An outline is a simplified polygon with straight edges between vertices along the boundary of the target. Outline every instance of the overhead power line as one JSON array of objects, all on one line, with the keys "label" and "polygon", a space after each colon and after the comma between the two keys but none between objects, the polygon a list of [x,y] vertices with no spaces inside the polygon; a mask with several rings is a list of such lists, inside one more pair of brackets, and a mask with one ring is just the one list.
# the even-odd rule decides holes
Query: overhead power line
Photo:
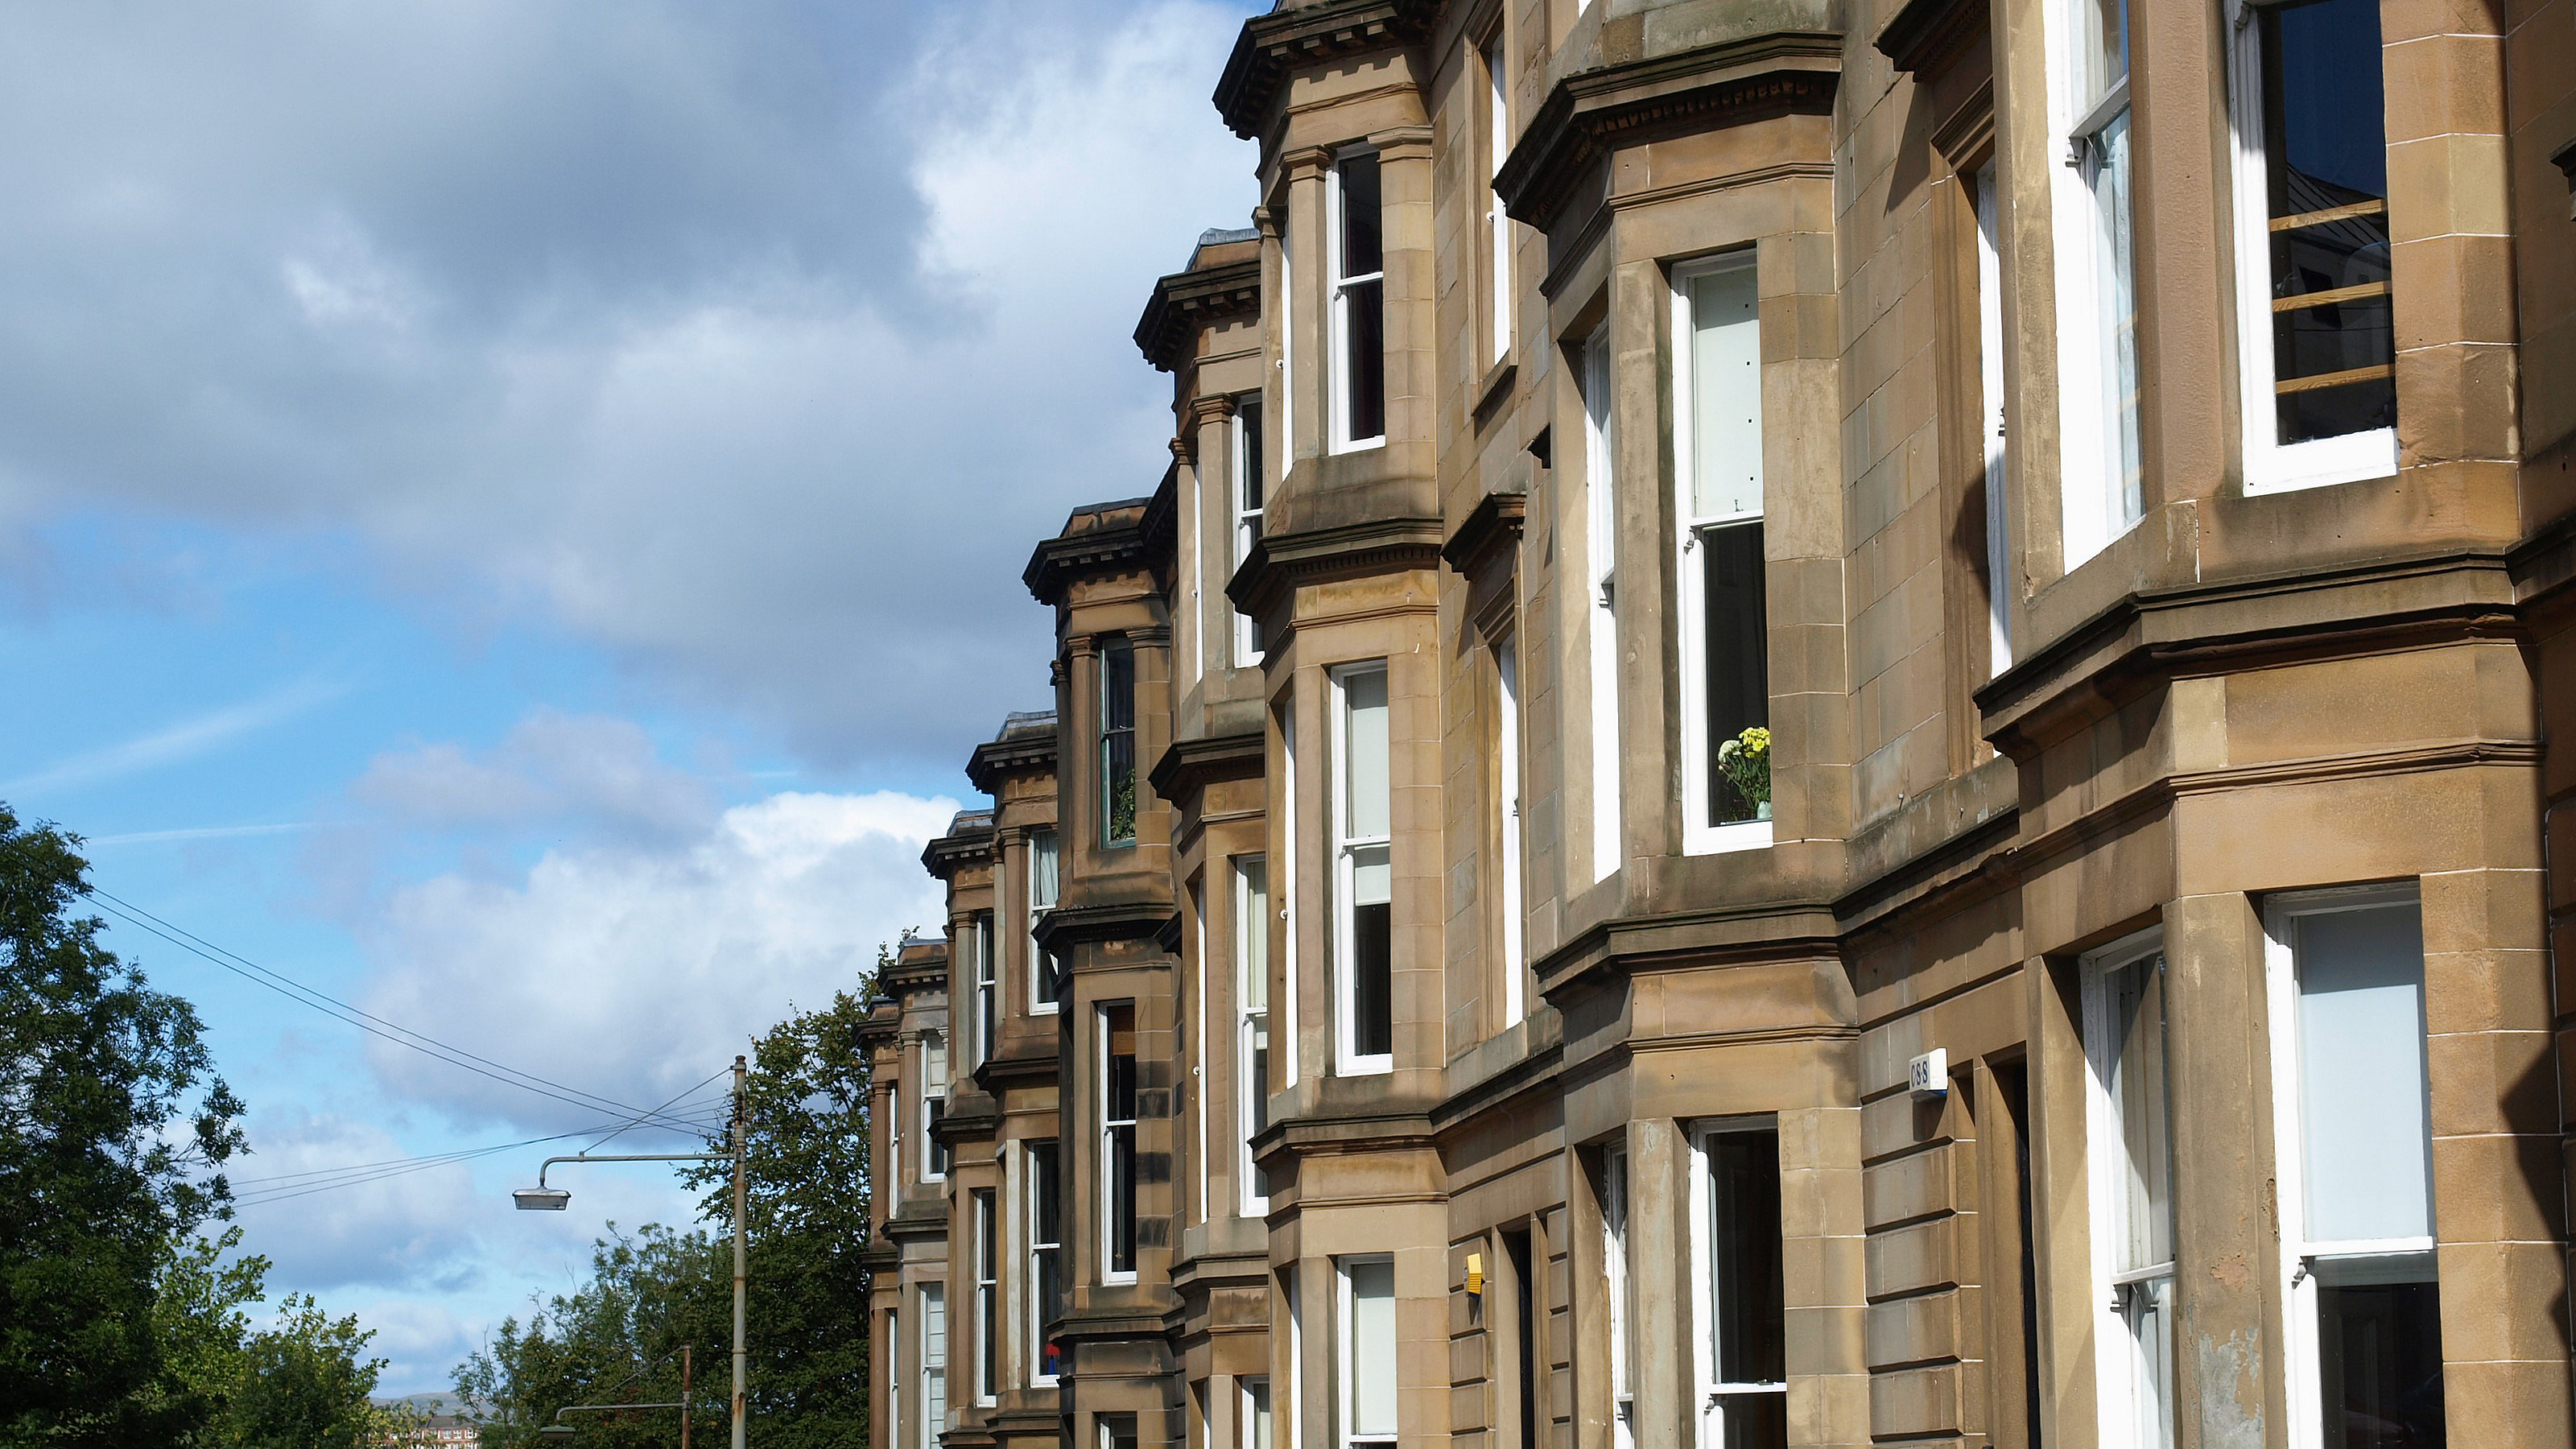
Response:
[{"label": "overhead power line", "polygon": [[348,1004],[198,936],[94,886],[86,894],[113,915],[246,980],[391,1043],[505,1085],[590,1111],[605,1111],[650,1121],[676,1131],[695,1131],[697,1124],[623,1103],[496,1062]]}]

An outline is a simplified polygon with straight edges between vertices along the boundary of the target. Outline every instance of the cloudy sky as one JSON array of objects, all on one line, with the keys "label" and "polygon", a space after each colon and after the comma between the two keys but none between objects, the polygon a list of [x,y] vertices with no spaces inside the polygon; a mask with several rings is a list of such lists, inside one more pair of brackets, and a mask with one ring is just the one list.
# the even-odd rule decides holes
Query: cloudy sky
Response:
[{"label": "cloudy sky", "polygon": [[[938,916],[918,850],[971,796],[959,766],[1008,708],[1044,705],[1048,621],[1017,583],[1030,546],[1080,500],[1148,492],[1167,460],[1168,392],[1127,339],[1154,276],[1180,266],[1201,227],[1244,224],[1253,156],[1220,128],[1207,98],[1249,0],[436,0],[257,0],[219,7],[109,2],[15,12],[0,54],[0,475],[0,802],[88,837],[99,887],[255,965],[480,1056],[624,1104],[684,1094],[790,1006],[820,1002],[901,929]],[[276,1290],[310,1291],[377,1328],[390,1392],[445,1387],[450,1366],[531,1293],[566,1288],[606,1222],[678,1221],[687,1204],[660,1169],[589,1169],[562,1219],[511,1212],[540,1147],[309,1193],[293,1174],[501,1144],[610,1119],[392,1046],[126,924],[112,943],[203,1011],[222,1070],[251,1105],[245,1246],[273,1258]]]}]

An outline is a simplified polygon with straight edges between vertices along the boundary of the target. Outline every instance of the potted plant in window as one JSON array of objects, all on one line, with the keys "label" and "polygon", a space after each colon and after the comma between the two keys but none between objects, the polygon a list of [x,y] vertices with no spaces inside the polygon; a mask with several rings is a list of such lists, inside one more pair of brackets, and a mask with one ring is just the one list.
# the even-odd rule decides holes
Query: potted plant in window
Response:
[{"label": "potted plant in window", "polygon": [[1751,726],[1720,745],[1715,765],[1734,796],[1737,809],[1731,817],[1740,820],[1769,820],[1772,816],[1772,787],[1769,730],[1763,726]]}]

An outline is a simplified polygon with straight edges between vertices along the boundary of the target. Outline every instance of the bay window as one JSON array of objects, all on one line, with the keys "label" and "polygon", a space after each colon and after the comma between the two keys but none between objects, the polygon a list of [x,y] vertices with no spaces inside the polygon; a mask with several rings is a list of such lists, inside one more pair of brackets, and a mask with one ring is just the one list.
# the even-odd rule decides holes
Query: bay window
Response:
[{"label": "bay window", "polygon": [[947,1336],[944,1306],[944,1286],[933,1282],[918,1285],[919,1358],[921,1389],[921,1406],[918,1443],[921,1449],[937,1449],[939,1437],[947,1422]]},{"label": "bay window", "polygon": [[1695,1134],[1694,1165],[1699,1210],[1694,1230],[1706,1322],[1694,1342],[1704,1449],[1785,1449],[1787,1438],[1785,1359],[1785,1309],[1778,1132],[1771,1123],[1708,1125]]},{"label": "bay window", "polygon": [[[1259,393],[1238,398],[1232,422],[1231,532],[1230,571],[1239,570],[1260,537],[1265,500],[1265,452],[1263,404]],[[1248,667],[1262,662],[1263,643],[1259,624],[1250,614],[1234,613],[1233,663],[1238,667]]]},{"label": "bay window", "polygon": [[924,1159],[924,1180],[944,1180],[949,1164],[949,1149],[937,1133],[944,1116],[945,1100],[948,1090],[948,1058],[944,1034],[926,1031],[921,1039],[925,1066],[921,1096],[923,1112],[922,1139]]},{"label": "bay window", "polygon": [[2050,17],[2055,36],[2051,100],[2066,142],[2067,175],[2058,185],[2060,372],[2065,562],[2069,569],[2097,553],[2143,516],[2132,215],[2132,137],[2129,83],[2128,0],[2059,0]]},{"label": "bay window", "polygon": [[2274,902],[2267,914],[2282,1261],[2287,1309],[2294,1442],[2369,1446],[2438,1445],[2446,1441],[2427,1086],[2421,908],[2413,886],[2306,894]]},{"label": "bay window", "polygon": [[1388,1256],[1345,1258],[1338,1262],[1340,1295],[1339,1352],[1340,1445],[1345,1449],[1364,1449],[1395,1444],[1398,1433],[1398,1343],[1393,1262]]},{"label": "bay window", "polygon": [[993,913],[977,911],[968,918],[962,941],[967,954],[972,1004],[970,1049],[977,1064],[990,1059],[998,1045],[999,1013],[998,967],[994,958]]},{"label": "bay window", "polygon": [[1518,1022],[1526,1015],[1530,993],[1526,977],[1522,889],[1522,797],[1520,750],[1520,716],[1517,633],[1505,634],[1491,644],[1496,673],[1496,735],[1498,853],[1503,1011],[1505,1023]]},{"label": "bay window", "polygon": [[1050,1139],[1026,1144],[1030,1276],[1028,1337],[1032,1387],[1052,1387],[1061,1369],[1061,1354],[1047,1327],[1063,1313],[1066,1279],[1063,1253],[1058,1144]]},{"label": "bay window", "polygon": [[1373,151],[1356,151],[1338,158],[1330,175],[1327,222],[1329,294],[1332,341],[1330,400],[1335,452],[1382,445],[1385,433],[1384,284],[1379,156]]},{"label": "bay window", "polygon": [[1057,1011],[1058,973],[1053,956],[1037,942],[1036,927],[1040,918],[1058,903],[1060,879],[1058,839],[1054,830],[1031,831],[1027,837],[1027,890],[1029,941],[1030,1011],[1038,1015]]},{"label": "bay window", "polygon": [[1761,359],[1757,272],[1750,252],[1674,269],[1674,398],[1678,571],[1682,608],[1679,642],[1685,848],[1695,853],[1769,843],[1770,788]]},{"label": "bay window", "polygon": [[1253,1160],[1252,1141],[1267,1125],[1267,1098],[1271,1088],[1267,947],[1270,910],[1266,857],[1255,855],[1235,859],[1234,894],[1237,1027],[1236,1031],[1237,1177],[1242,1215],[1256,1217],[1267,1214],[1267,1177]]},{"label": "bay window", "polygon": [[2174,1210],[2164,957],[2155,941],[2118,944],[2084,961],[2085,1044],[2089,1068],[2088,1149],[2094,1242],[2094,1302],[2099,1305],[2096,1372],[2102,1385],[2100,1436],[2105,1449],[2169,1449],[2173,1442]]},{"label": "bay window", "polygon": [[1498,363],[1509,355],[1512,344],[1511,227],[1502,197],[1492,186],[1509,153],[1507,69],[1505,34],[1500,23],[1480,51],[1487,82],[1488,208],[1486,219],[1486,242],[1490,286],[1491,362]]},{"label": "bay window", "polygon": [[1592,814],[1592,879],[1605,880],[1619,865],[1621,815],[1616,597],[1616,517],[1613,461],[1614,437],[1610,328],[1606,320],[1583,345],[1581,383],[1585,430],[1586,548],[1587,552]]},{"label": "bay window", "polygon": [[999,1229],[996,1194],[988,1189],[973,1192],[974,1327],[976,1362],[976,1401],[986,1405],[996,1403],[999,1383]]},{"label": "bay window", "polygon": [[1392,1069],[1392,937],[1391,804],[1388,669],[1382,661],[1338,669],[1331,678],[1334,695],[1334,799],[1338,1070],[1347,1073],[1383,1072]]},{"label": "bay window", "polygon": [[1100,1216],[1104,1283],[1134,1282],[1137,1241],[1138,1061],[1134,1005],[1131,1001],[1104,1004],[1097,1009],[1099,1145]]},{"label": "bay window", "polygon": [[1137,805],[1136,734],[1136,686],[1133,648],[1124,639],[1105,642],[1100,655],[1100,690],[1098,744],[1104,846],[1133,845],[1136,835]]},{"label": "bay window", "polygon": [[2380,14],[2374,0],[2330,0],[2251,6],[2237,0],[2231,43],[2231,126],[2234,142],[2242,407],[2248,492],[2272,491],[2390,474],[2396,467],[2393,305]]}]

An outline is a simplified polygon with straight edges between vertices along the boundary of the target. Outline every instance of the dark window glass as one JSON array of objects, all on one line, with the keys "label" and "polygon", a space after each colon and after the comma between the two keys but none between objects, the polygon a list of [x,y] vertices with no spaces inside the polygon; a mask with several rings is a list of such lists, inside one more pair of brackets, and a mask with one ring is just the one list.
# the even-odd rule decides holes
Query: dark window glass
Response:
[{"label": "dark window glass", "polygon": [[1787,1444],[1786,1419],[1786,1394],[1730,1395],[1724,1418],[1723,1449],[1779,1449]]},{"label": "dark window glass", "polygon": [[1382,270],[1382,217],[1378,157],[1374,154],[1350,156],[1340,161],[1342,276],[1357,277]]},{"label": "dark window glass", "polygon": [[1391,903],[1362,903],[1354,906],[1353,1021],[1353,1050],[1356,1055],[1385,1055],[1392,1050],[1391,991]]},{"label": "dark window glass", "polygon": [[1102,655],[1101,686],[1101,760],[1104,789],[1104,844],[1129,844],[1135,839],[1137,806],[1135,751],[1135,683],[1133,650],[1122,640],[1106,647]]},{"label": "dark window glass", "polygon": [[[1710,1136],[1707,1156],[1713,1196],[1712,1237],[1718,1380],[1735,1384],[1763,1384],[1784,1382],[1784,1289],[1781,1247],[1781,1213],[1777,1137],[1772,1131],[1722,1132]],[[1734,1404],[1746,1396],[1731,1396],[1728,1418],[1735,1418]]]},{"label": "dark window glass", "polygon": [[927,1115],[926,1132],[929,1138],[928,1151],[931,1174],[944,1176],[950,1168],[950,1150],[938,1133],[944,1117],[944,1098],[930,1098],[927,1103]]},{"label": "dark window glass", "polygon": [[2324,1449],[2421,1449],[2446,1443],[2437,1285],[2429,1283],[2343,1285],[2319,1283],[2319,1363]]},{"label": "dark window glass", "polygon": [[[1706,716],[1711,822],[1721,823],[1754,819],[1766,815],[1769,801],[1769,757],[1766,745],[1758,765],[1733,766],[1730,761],[1746,758],[1743,731],[1768,725],[1766,602],[1762,522],[1758,519],[1701,529],[1696,546],[1708,551],[1704,564]],[[1730,754],[1723,748],[1732,741],[1738,747]]]},{"label": "dark window glass", "polygon": [[2314,0],[2308,4],[2260,8],[2276,388],[2280,442],[2285,444],[2394,425],[2395,404],[2383,85],[2377,0]]},{"label": "dark window glass", "polygon": [[1061,1316],[1064,1302],[1064,1281],[1061,1260],[1061,1208],[1059,1188],[1057,1143],[1036,1141],[1028,1147],[1033,1215],[1031,1237],[1034,1274],[1036,1329],[1039,1344],[1037,1373],[1052,1377],[1062,1371],[1059,1345],[1047,1334],[1047,1326]]},{"label": "dark window glass", "polygon": [[1133,1272],[1136,1264],[1136,1151],[1137,1063],[1133,1007],[1124,1005],[1105,1009],[1104,1105],[1106,1160],[1103,1165],[1108,1195],[1108,1265],[1110,1272]]},{"label": "dark window glass", "polygon": [[1372,281],[1351,286],[1348,293],[1348,434],[1355,440],[1379,437],[1385,433],[1385,396],[1382,281]]},{"label": "dark window glass", "polygon": [[1252,394],[1239,399],[1238,408],[1241,421],[1244,452],[1240,482],[1241,493],[1237,503],[1238,512],[1256,515],[1246,520],[1253,538],[1259,535],[1258,513],[1263,507],[1266,471],[1263,403],[1259,394]]}]

